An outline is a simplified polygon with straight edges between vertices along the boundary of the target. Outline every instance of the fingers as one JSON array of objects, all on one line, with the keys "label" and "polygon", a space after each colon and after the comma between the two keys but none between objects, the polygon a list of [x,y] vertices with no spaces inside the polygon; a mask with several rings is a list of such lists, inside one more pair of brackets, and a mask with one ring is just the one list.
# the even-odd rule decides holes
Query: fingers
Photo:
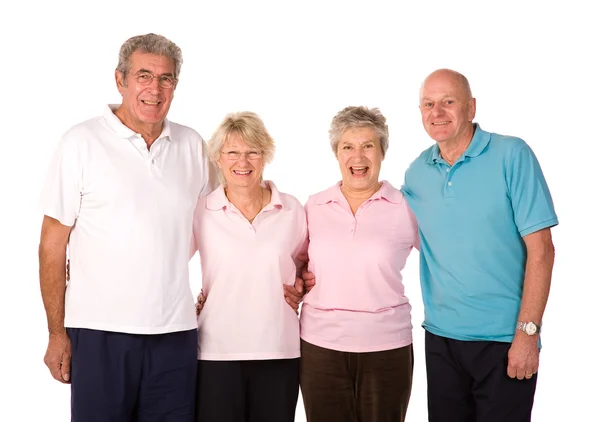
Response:
[{"label": "fingers", "polygon": [[303,295],[298,293],[295,287],[287,285],[283,285],[284,293],[284,297],[286,301],[290,301],[296,304],[297,305],[302,301]]},{"label": "fingers", "polygon": [[312,272],[308,271],[308,269],[304,268],[302,272],[302,277],[305,282],[309,280],[314,280],[315,276]]},{"label": "fingers", "polygon": [[304,290],[304,282],[300,277],[296,277],[296,279],[294,285],[296,291],[301,295],[303,294]]},{"label": "fingers", "polygon": [[196,313],[197,317],[200,314],[204,306],[206,299],[206,297],[204,296],[202,291],[201,291],[197,298],[197,301],[195,305]]},{"label": "fingers", "polygon": [[303,295],[298,293],[295,287],[283,284],[284,294],[284,298],[287,304],[298,314],[299,305],[302,300]]},{"label": "fingers", "polygon": [[68,373],[66,380],[63,376],[62,366],[60,358],[56,357],[52,357],[46,356],[44,360],[45,364],[49,369],[51,374],[54,379],[62,383],[67,383],[70,379],[70,357],[69,360],[68,368],[67,375]]},{"label": "fingers", "polygon": [[299,304],[291,300],[289,299],[291,298],[286,297],[285,300],[288,305],[298,314]]},{"label": "fingers", "polygon": [[302,274],[302,278],[304,282],[304,288],[306,293],[310,292],[313,287],[314,287],[316,283],[315,276],[314,274],[305,269]]},{"label": "fingers", "polygon": [[507,368],[507,375],[511,378],[516,378],[519,380],[527,379],[531,379],[537,372],[537,368],[527,368],[529,369],[521,368],[517,368],[513,366],[509,365]]},{"label": "fingers", "polygon": [[60,369],[62,381],[63,379],[65,383],[69,383],[70,381],[71,358],[70,354],[66,354],[63,356],[63,360]]}]

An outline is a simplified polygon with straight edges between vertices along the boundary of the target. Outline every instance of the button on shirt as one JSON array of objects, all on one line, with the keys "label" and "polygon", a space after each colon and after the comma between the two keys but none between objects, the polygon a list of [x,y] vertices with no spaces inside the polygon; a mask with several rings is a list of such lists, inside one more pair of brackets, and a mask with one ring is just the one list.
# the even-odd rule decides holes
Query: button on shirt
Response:
[{"label": "button on shirt", "polygon": [[331,188],[310,197],[305,206],[309,231],[309,270],[315,274],[317,284],[305,297],[301,313],[301,338],[312,344],[329,349],[351,352],[367,352],[387,350],[403,347],[412,343],[411,307],[405,293],[401,272],[413,247],[419,247],[416,221],[401,192],[384,181],[379,191],[361,205],[354,216],[340,189],[340,182]]},{"label": "button on shirt", "polygon": [[526,249],[522,237],[542,229],[558,224],[550,193],[538,161],[529,146],[522,139],[486,132],[476,125],[473,139],[464,154],[451,166],[441,157],[437,144],[423,152],[411,165],[407,171],[403,188],[406,198],[417,218],[421,240],[421,278],[425,315],[424,327],[433,334],[460,340],[485,340],[512,342],[521,301],[526,259]]},{"label": "button on shirt", "polygon": [[41,198],[41,207],[44,214],[72,227],[68,246],[71,278],[67,285],[65,301],[65,326],[140,334],[154,334],[194,329],[196,325],[194,309],[188,274],[189,244],[194,207],[200,194],[207,186],[207,165],[203,150],[203,139],[193,129],[165,120],[162,133],[149,150],[141,136],[122,124],[113,112],[117,106],[109,106],[101,116],[76,125],[64,135],[51,164]]},{"label": "button on shirt", "polygon": [[198,319],[199,340],[197,357],[201,360],[251,360],[296,358],[300,356],[298,318],[294,310],[286,303],[283,293],[283,284],[293,285],[297,274],[296,256],[306,247],[307,230],[304,209],[296,198],[278,191],[272,182],[263,182],[271,191],[271,200],[250,223],[236,207],[227,200],[223,185],[207,196],[199,199],[194,216],[194,234],[192,242],[192,252],[198,249],[201,262],[203,291],[207,297],[205,305]]}]

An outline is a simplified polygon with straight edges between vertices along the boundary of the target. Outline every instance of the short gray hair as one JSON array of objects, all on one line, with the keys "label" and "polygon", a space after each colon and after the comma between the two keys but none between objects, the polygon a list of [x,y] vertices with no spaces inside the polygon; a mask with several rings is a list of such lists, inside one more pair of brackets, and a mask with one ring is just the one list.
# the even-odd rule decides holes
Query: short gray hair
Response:
[{"label": "short gray hair", "polygon": [[130,59],[132,54],[137,51],[146,54],[152,54],[166,57],[172,60],[174,64],[174,78],[178,79],[183,61],[181,49],[174,43],[165,37],[150,32],[149,34],[134,36],[125,41],[121,47],[119,54],[119,60],[116,70],[120,72],[125,77],[131,68],[131,63]]},{"label": "short gray hair", "polygon": [[337,148],[340,140],[344,133],[349,129],[368,128],[372,128],[379,137],[382,154],[384,158],[389,145],[389,133],[386,119],[378,108],[370,108],[363,106],[349,106],[338,112],[332,120],[330,127],[329,134],[331,147],[334,153],[337,154]]},{"label": "short gray hair", "polygon": [[[219,159],[223,146],[232,134],[238,134],[249,146],[258,150],[262,153],[264,165],[270,163],[274,157],[275,149],[275,144],[273,139],[267,130],[262,119],[255,113],[248,111],[242,111],[228,114],[217,128],[208,143],[208,157],[211,162],[216,163]],[[219,172],[219,179],[221,183],[225,182],[222,172]]]}]

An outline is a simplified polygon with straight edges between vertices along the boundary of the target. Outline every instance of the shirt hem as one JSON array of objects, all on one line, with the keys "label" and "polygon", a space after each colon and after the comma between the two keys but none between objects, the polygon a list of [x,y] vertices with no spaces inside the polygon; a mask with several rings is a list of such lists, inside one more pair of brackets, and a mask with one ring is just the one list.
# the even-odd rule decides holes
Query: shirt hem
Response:
[{"label": "shirt hem", "polygon": [[203,353],[199,352],[197,355],[198,360],[207,361],[221,361],[256,360],[290,359],[299,358],[300,356],[300,349],[299,351],[280,353],[258,353],[254,354],[242,353],[222,354],[208,353]]},{"label": "shirt hem", "polygon": [[65,322],[65,327],[96,330],[132,334],[162,334],[197,329],[197,324],[195,321],[190,324],[180,324],[164,326],[153,326],[149,327],[143,326],[117,326],[108,324],[96,323],[79,323]]},{"label": "shirt hem", "polygon": [[549,227],[553,227],[557,225],[558,225],[558,220],[555,216],[555,218],[553,218],[529,227],[520,231],[519,234],[520,232],[521,237],[523,237],[527,235],[538,231]]},{"label": "shirt hem", "polygon": [[359,353],[363,353],[383,351],[391,350],[405,347],[413,343],[412,334],[407,340],[390,343],[382,344],[360,347],[356,347],[331,343],[309,336],[301,335],[301,339],[313,345],[332,350],[344,352]]},{"label": "shirt hem", "polygon": [[468,335],[449,333],[439,329],[423,324],[423,328],[430,333],[440,337],[448,338],[453,340],[466,341],[484,341],[491,342],[512,343],[515,334],[510,335],[494,336],[487,335],[489,336],[474,334]]}]

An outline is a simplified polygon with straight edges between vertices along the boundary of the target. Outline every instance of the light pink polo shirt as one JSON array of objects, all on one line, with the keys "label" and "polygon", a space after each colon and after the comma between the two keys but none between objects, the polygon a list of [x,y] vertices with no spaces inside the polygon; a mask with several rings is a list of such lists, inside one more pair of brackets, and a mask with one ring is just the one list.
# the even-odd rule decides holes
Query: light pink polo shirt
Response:
[{"label": "light pink polo shirt", "polygon": [[222,185],[207,196],[199,199],[194,215],[192,251],[197,246],[200,256],[202,272],[202,288],[208,299],[198,319],[199,340],[198,345],[198,360],[252,360],[296,358],[300,356],[298,316],[285,301],[283,293],[283,284],[293,285],[297,272],[296,256],[306,246],[307,230],[306,218],[303,207],[296,198],[278,191],[272,182],[263,182],[264,186],[269,186],[272,193],[270,202],[250,223],[235,206],[228,201]]},{"label": "light pink polo shirt", "polygon": [[401,271],[412,248],[419,248],[416,220],[401,192],[384,181],[379,191],[361,205],[354,216],[340,189],[340,183],[309,198],[305,207],[309,232],[309,270],[316,275],[316,285],[305,297],[301,313],[301,338],[311,344],[330,349],[349,352],[367,352],[388,350],[403,347],[412,343],[411,307],[405,294]]}]

